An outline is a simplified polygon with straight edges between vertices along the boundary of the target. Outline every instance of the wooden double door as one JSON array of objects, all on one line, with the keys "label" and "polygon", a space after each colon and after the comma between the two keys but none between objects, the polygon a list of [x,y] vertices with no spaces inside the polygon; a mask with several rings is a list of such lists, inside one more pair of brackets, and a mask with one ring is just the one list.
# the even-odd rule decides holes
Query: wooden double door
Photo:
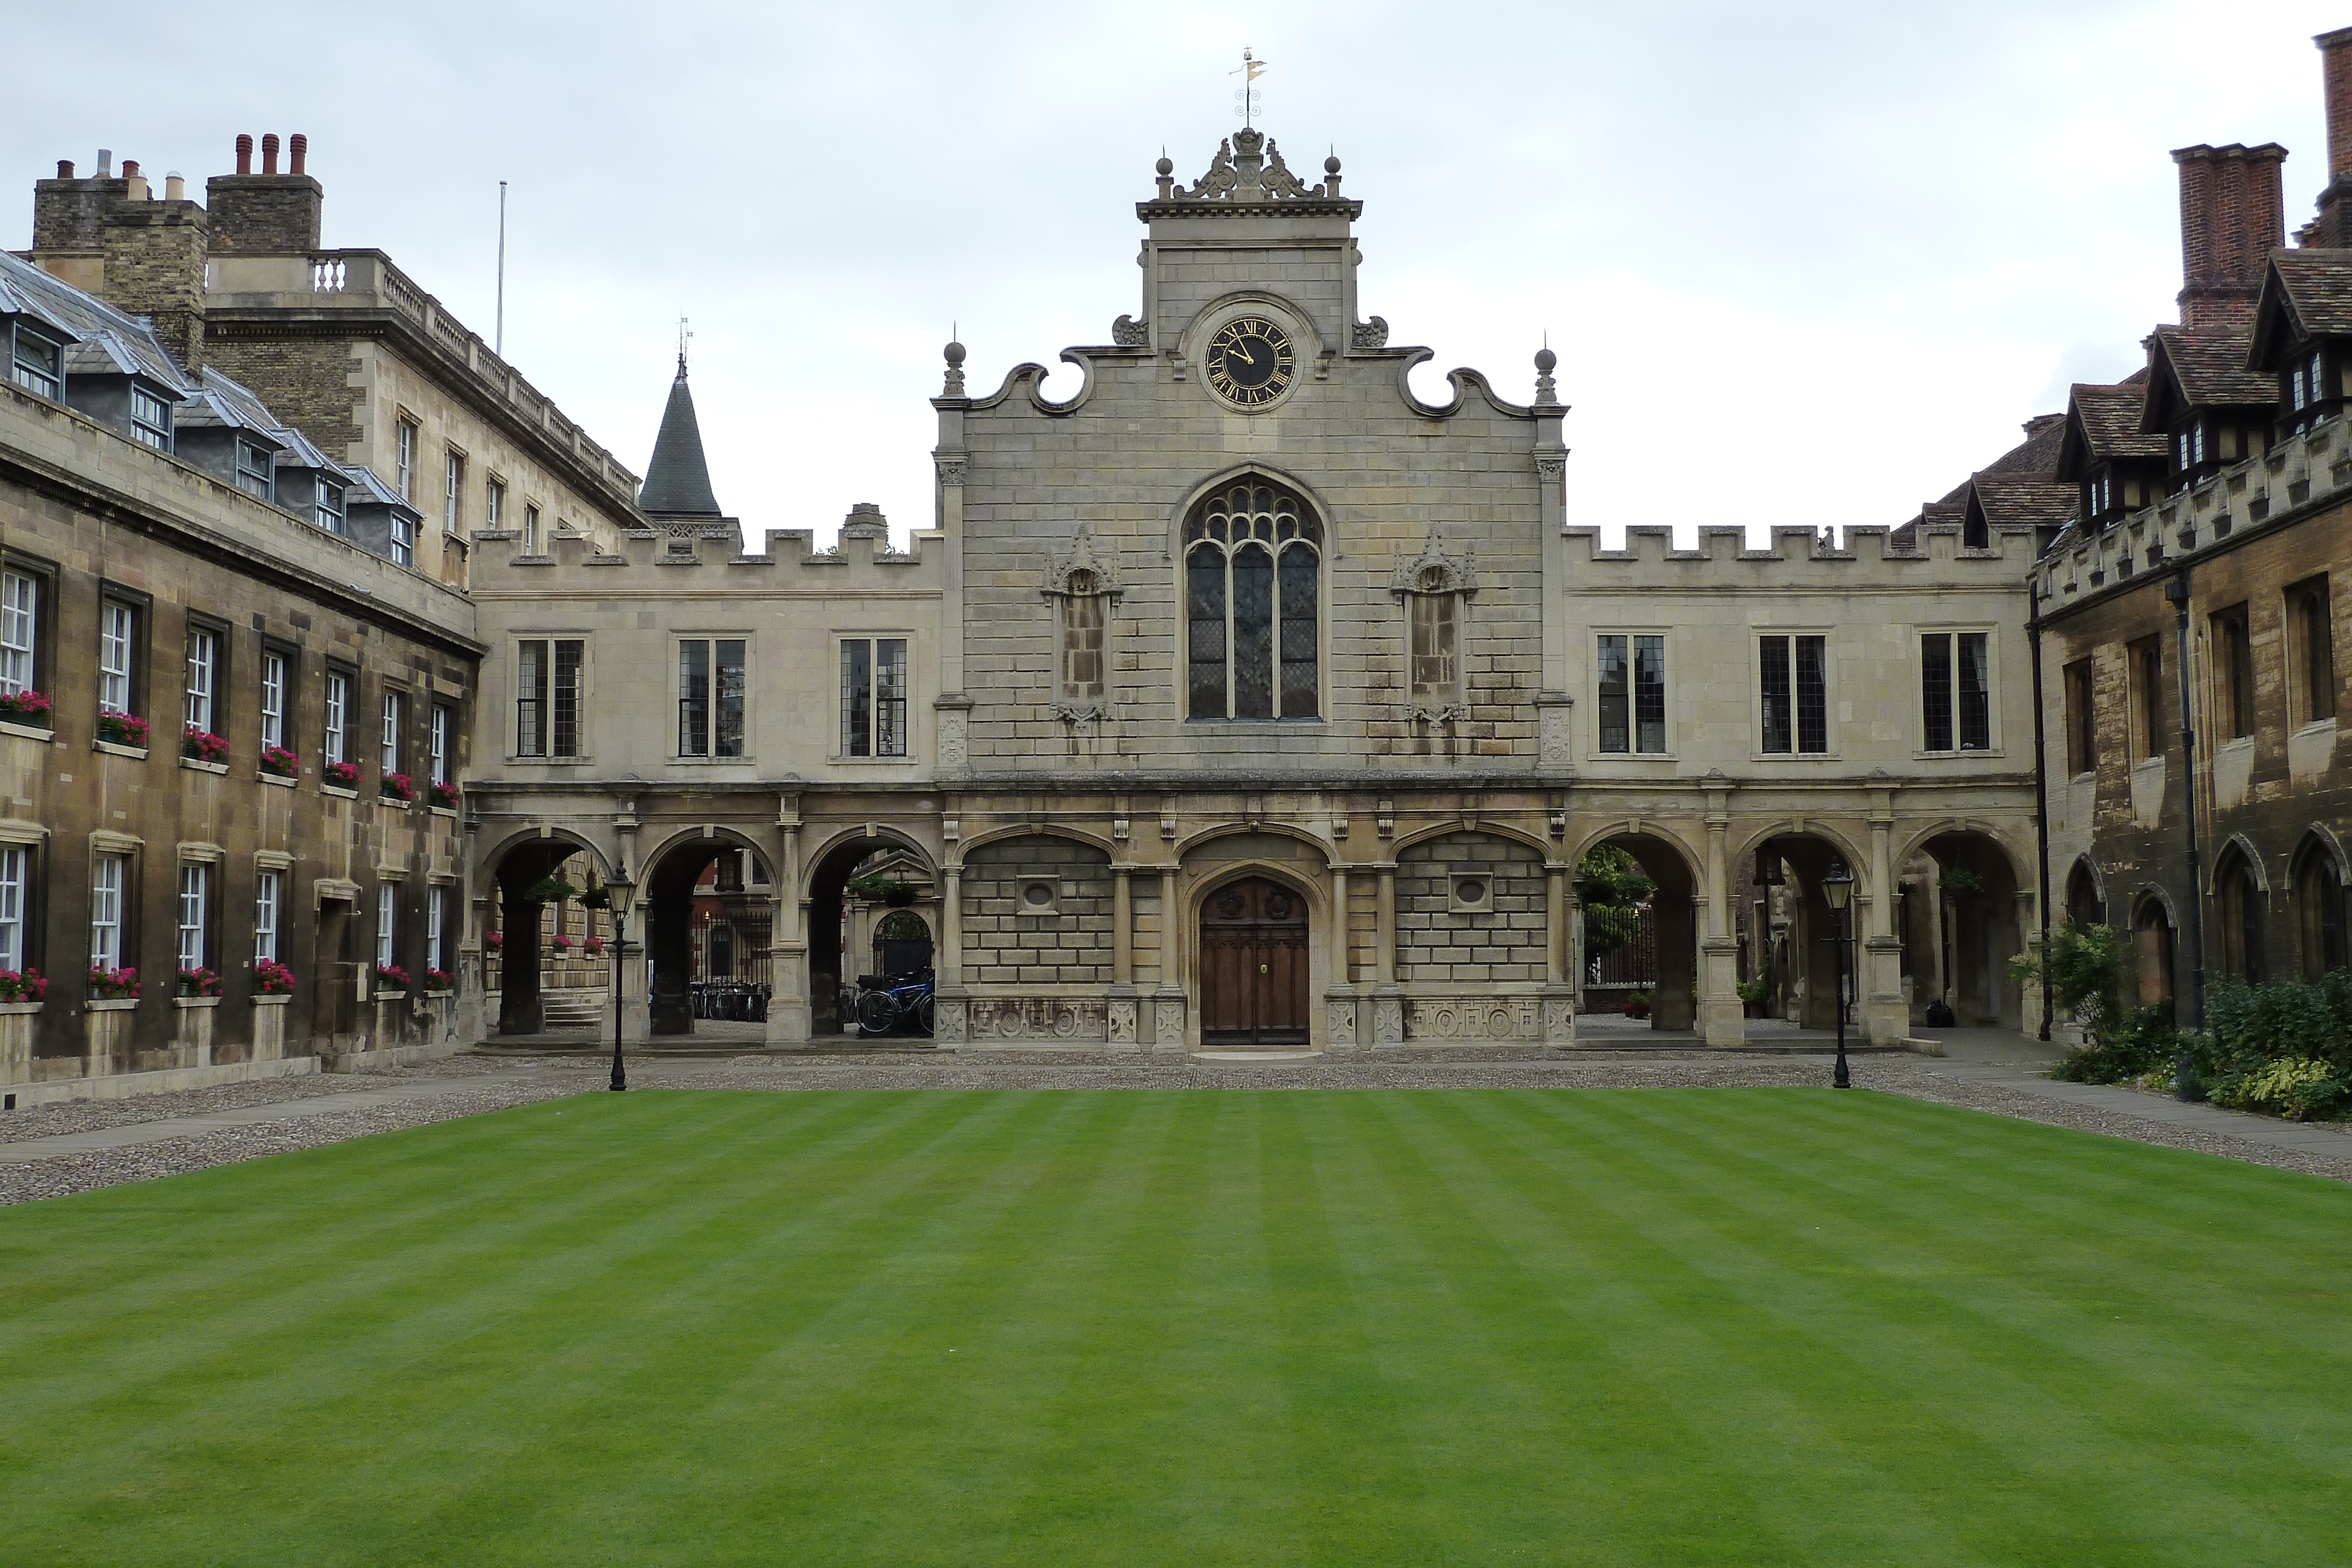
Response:
[{"label": "wooden double door", "polygon": [[1265,878],[1248,878],[1223,886],[1210,894],[1202,908],[1199,939],[1202,1036],[1204,1048],[1302,1046],[1308,1042],[1309,996],[1308,931],[1304,900],[1295,891]]}]

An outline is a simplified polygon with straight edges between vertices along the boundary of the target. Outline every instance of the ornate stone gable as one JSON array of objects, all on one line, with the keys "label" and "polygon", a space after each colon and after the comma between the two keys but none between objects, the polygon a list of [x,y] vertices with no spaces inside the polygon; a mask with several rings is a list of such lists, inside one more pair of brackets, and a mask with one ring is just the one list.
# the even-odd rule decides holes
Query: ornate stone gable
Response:
[{"label": "ornate stone gable", "polygon": [[1340,161],[1334,155],[1325,160],[1325,182],[1308,186],[1289,171],[1276,143],[1262,131],[1247,126],[1222,142],[1206,172],[1189,189],[1177,185],[1172,177],[1173,162],[1163,157],[1157,165],[1159,193],[1157,200],[1138,204],[1140,214],[1150,217],[1153,212],[1221,210],[1240,214],[1271,206],[1288,212],[1335,214],[1351,218],[1360,214],[1361,203],[1340,198]]}]

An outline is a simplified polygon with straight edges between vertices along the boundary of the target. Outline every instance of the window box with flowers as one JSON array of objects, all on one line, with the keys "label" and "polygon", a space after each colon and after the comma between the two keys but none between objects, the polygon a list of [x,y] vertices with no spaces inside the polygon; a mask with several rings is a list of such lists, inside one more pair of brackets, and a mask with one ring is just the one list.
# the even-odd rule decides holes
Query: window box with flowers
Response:
[{"label": "window box with flowers", "polygon": [[298,778],[300,770],[299,758],[293,751],[280,745],[263,747],[259,760],[260,777],[265,780],[290,786]]},{"label": "window box with flowers", "polygon": [[501,953],[504,946],[502,933],[495,930],[485,931],[483,944],[486,951],[494,954]]},{"label": "window box with flowers", "polygon": [[376,964],[373,969],[373,987],[377,999],[396,999],[404,997],[412,982],[412,977],[407,971],[395,965]]},{"label": "window box with flowers", "polygon": [[226,761],[229,745],[226,737],[190,725],[184,729],[181,755],[182,766],[191,769],[226,775],[227,771]]},{"label": "window box with flowers", "polygon": [[404,804],[413,802],[416,797],[413,779],[404,773],[392,772],[381,775],[379,784],[380,798],[386,802]]},{"label": "window box with flowers", "polygon": [[568,936],[558,934],[552,937],[551,946],[553,952],[559,955],[568,955],[573,950],[575,944],[572,938]]},{"label": "window box with flowers", "polygon": [[350,798],[355,797],[360,778],[360,767],[355,763],[345,761],[325,763],[322,771],[322,789],[326,792]]},{"label": "window box with flowers", "polygon": [[54,728],[53,715],[54,706],[50,698],[39,692],[26,688],[14,693],[0,693],[0,731],[25,734],[29,737],[47,737]]},{"label": "window box with flowers", "polygon": [[458,809],[461,798],[459,787],[450,782],[437,782],[428,786],[428,803],[435,810],[454,812]]},{"label": "window box with flowers", "polygon": [[147,755],[149,727],[147,721],[135,716],[110,709],[100,711],[97,726],[97,745],[101,748],[142,758]]},{"label": "window box with flowers", "polygon": [[423,974],[423,989],[426,995],[447,995],[454,989],[454,980],[448,973],[436,968],[427,967]]},{"label": "window box with flowers", "polygon": [[208,967],[183,968],[177,971],[177,995],[183,998],[217,998],[223,994],[224,984],[217,972]]},{"label": "window box with flowers", "polygon": [[0,1006],[28,1005],[37,1006],[45,1000],[47,980],[35,969],[28,968],[22,970],[0,969]]},{"label": "window box with flowers", "polygon": [[283,1003],[290,999],[296,986],[296,977],[289,966],[275,960],[262,959],[256,962],[253,968],[255,1001],[264,1003]]},{"label": "window box with flowers", "polygon": [[607,956],[608,950],[605,941],[601,936],[590,936],[584,939],[584,951],[587,956],[593,958],[601,958]]},{"label": "window box with flowers", "polygon": [[109,968],[93,967],[88,973],[88,996],[93,1004],[103,1002],[127,1003],[136,1001],[140,996],[140,984],[136,967]]}]

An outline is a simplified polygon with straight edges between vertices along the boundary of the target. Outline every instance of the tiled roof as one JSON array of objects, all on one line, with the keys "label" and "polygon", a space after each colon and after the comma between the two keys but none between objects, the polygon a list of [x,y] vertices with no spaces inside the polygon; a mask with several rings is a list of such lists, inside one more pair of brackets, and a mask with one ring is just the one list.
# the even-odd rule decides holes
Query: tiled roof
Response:
[{"label": "tiled roof", "polygon": [[2280,250],[2273,255],[2271,267],[2305,335],[2352,335],[2352,251],[2320,248]]},{"label": "tiled roof", "polygon": [[27,314],[41,320],[74,340],[68,357],[68,374],[140,374],[169,390],[184,392],[188,381],[145,319],[126,314],[8,253],[0,250],[0,314]]},{"label": "tiled roof", "polygon": [[1970,483],[1976,503],[1982,508],[1988,526],[1993,528],[2058,528],[2073,517],[2077,510],[2079,494],[2074,485],[2055,483],[2043,476],[1987,472],[1975,476]]},{"label": "tiled roof", "polygon": [[2070,416],[2079,426],[2087,458],[2093,461],[2140,458],[2162,459],[2167,456],[2167,444],[2162,434],[2144,433],[2140,425],[2147,391],[2144,377],[2137,384],[2106,385],[2079,383],[2071,388]]},{"label": "tiled roof", "polygon": [[2187,328],[2167,324],[2157,329],[2151,339],[2151,363],[2155,377],[2142,418],[2142,431],[2161,434],[2172,414],[2174,395],[2189,407],[2260,408],[2275,404],[2279,393],[2273,376],[2247,369],[2252,335],[2248,328]]}]

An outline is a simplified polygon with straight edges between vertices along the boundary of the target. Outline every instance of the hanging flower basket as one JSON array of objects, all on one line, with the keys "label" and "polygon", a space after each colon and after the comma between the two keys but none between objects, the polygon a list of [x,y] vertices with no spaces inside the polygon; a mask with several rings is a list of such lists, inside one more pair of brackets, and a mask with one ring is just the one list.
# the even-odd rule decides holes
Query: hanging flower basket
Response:
[{"label": "hanging flower basket", "polygon": [[148,743],[149,728],[147,721],[138,716],[112,710],[103,710],[98,717],[98,737],[108,743],[134,747],[144,747]]},{"label": "hanging flower basket", "polygon": [[36,969],[27,968],[23,970],[0,970],[0,1003],[16,1003],[39,1002],[45,999],[47,982]]},{"label": "hanging flower basket", "polygon": [[258,995],[289,995],[295,990],[296,977],[289,967],[275,960],[257,960],[254,967],[255,990]]},{"label": "hanging flower basket", "polygon": [[561,877],[550,875],[542,877],[530,885],[523,894],[521,902],[531,904],[541,904],[567,900],[577,896],[578,891]]},{"label": "hanging flower basket", "polygon": [[360,778],[360,768],[356,763],[341,761],[327,763],[322,769],[322,775],[327,783],[341,789],[356,789]]},{"label": "hanging flower basket", "polygon": [[192,725],[184,727],[182,756],[192,760],[215,764],[225,762],[229,751],[229,744],[224,737]]},{"label": "hanging flower basket", "polygon": [[1954,867],[1942,872],[1940,885],[1944,892],[1957,898],[1982,893],[1985,884],[1980,875],[1966,867]]},{"label": "hanging flower basket", "polygon": [[292,750],[280,746],[264,747],[260,755],[260,768],[263,772],[273,777],[290,779],[298,777],[299,772],[299,758]]},{"label": "hanging flower basket", "polygon": [[890,907],[908,907],[915,902],[917,891],[912,884],[898,879],[881,877],[861,877],[845,883],[846,890],[860,896],[876,900]]},{"label": "hanging flower basket", "polygon": [[42,693],[26,688],[15,693],[0,694],[0,720],[38,728],[53,728],[53,702]]}]

